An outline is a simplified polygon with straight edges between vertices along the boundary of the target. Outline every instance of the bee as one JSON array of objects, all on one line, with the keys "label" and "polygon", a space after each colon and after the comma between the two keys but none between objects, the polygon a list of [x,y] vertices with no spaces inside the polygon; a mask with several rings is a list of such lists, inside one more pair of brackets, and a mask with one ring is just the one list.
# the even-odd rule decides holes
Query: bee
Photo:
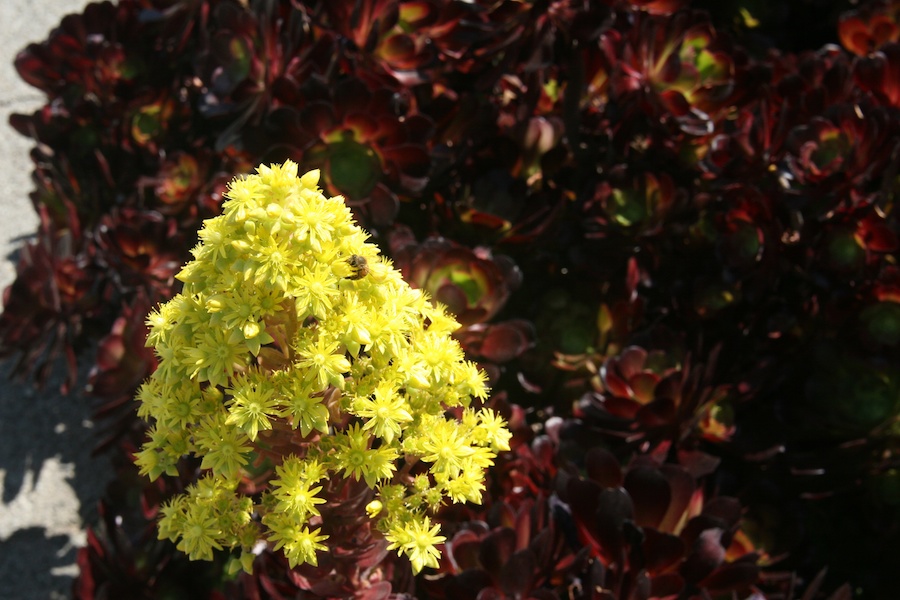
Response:
[{"label": "bee", "polygon": [[349,257],[348,262],[349,266],[351,267],[352,273],[347,279],[354,280],[358,280],[363,278],[369,274],[369,267],[366,258],[359,255],[354,254]]}]

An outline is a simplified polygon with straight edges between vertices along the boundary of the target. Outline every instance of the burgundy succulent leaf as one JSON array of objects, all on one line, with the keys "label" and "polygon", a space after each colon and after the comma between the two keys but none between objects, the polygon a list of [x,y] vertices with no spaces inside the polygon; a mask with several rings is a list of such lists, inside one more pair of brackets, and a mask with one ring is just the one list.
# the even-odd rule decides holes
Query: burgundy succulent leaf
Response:
[{"label": "burgundy succulent leaf", "polygon": [[[101,330],[110,326],[117,315],[112,305],[120,301],[126,306],[139,288],[154,297],[171,294],[172,272],[183,260],[189,241],[174,230],[175,222],[163,227],[151,213],[145,213],[135,190],[151,183],[168,212],[180,212],[185,230],[194,231],[199,219],[217,211],[201,200],[192,203],[198,190],[205,187],[211,172],[201,172],[197,166],[209,167],[208,158],[193,166],[182,150],[168,148],[190,136],[198,147],[205,142],[190,119],[189,96],[178,88],[186,62],[178,55],[193,30],[193,18],[206,1],[169,7],[169,3],[125,1],[115,6],[109,2],[90,4],[81,15],[68,16],[45,42],[27,47],[16,60],[21,72],[48,94],[49,104],[31,116],[16,115],[11,120],[17,129],[40,143],[34,154],[38,191],[32,197],[38,211],[45,212],[59,241],[69,239],[67,252],[79,258],[71,264],[69,276],[84,280],[80,299],[70,294],[57,294],[56,311],[78,313],[77,322],[59,321],[55,333],[36,333],[18,347],[28,355],[33,347],[65,343],[67,354],[84,341],[83,318],[98,317]],[[84,303],[89,300],[104,308],[93,313]],[[54,281],[57,277],[47,275],[34,280]],[[16,310],[6,310],[5,317],[12,318]],[[77,232],[75,239],[65,232]]]},{"label": "burgundy succulent leaf", "polygon": [[854,77],[856,82],[864,90],[872,94],[883,105],[900,108],[900,75],[897,74],[900,63],[900,44],[893,42],[882,46],[878,51],[859,58],[854,64]]},{"label": "burgundy succulent leaf", "polygon": [[374,0],[360,3],[342,0],[335,2],[327,3],[324,8],[328,19],[326,27],[332,28],[355,44],[356,48],[372,51],[377,43],[379,37],[392,28],[397,22],[399,15],[399,2],[395,0]]},{"label": "burgundy succulent leaf", "polygon": [[531,322],[524,320],[512,320],[489,324],[477,324],[464,328],[455,335],[466,352],[468,356],[496,364],[504,364],[520,356],[534,346],[535,331]]}]

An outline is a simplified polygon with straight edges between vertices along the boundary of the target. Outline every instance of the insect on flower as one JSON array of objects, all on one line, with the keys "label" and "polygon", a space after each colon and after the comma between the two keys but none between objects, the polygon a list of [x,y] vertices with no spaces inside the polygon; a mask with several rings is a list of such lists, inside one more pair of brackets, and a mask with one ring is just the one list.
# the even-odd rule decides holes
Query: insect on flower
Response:
[{"label": "insect on flower", "polygon": [[357,280],[361,279],[369,274],[369,267],[366,258],[359,255],[353,254],[348,259],[348,263],[352,270],[352,274],[346,279]]}]

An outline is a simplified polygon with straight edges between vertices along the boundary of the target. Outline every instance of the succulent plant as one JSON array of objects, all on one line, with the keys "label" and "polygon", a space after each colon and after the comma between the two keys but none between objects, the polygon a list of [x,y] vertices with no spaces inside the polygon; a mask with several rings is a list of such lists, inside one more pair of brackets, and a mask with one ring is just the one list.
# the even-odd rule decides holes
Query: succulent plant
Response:
[{"label": "succulent plant", "polygon": [[[444,302],[463,326],[453,334],[466,358],[483,368],[493,389],[490,407],[509,422],[513,438],[486,474],[483,506],[454,506],[433,516],[446,538],[436,573],[413,578],[407,558],[388,553],[356,509],[372,500],[367,486],[328,489],[335,527],[319,566],[297,566],[270,549],[253,556],[254,572],[228,581],[216,562],[201,578],[213,597],[559,597],[840,597],[856,586],[872,597],[892,598],[892,568],[865,548],[896,541],[898,373],[900,330],[897,199],[900,194],[900,33],[897,1],[772,3],[693,0],[475,0],[123,0],[92,4],[16,57],[17,70],[48,99],[39,111],[10,119],[16,130],[35,140],[33,203],[41,221],[36,238],[24,247],[0,317],[0,355],[18,357],[17,375],[43,379],[60,356],[74,375],[80,349],[96,344],[89,385],[107,422],[101,447],[132,454],[146,433],[127,397],[159,365],[142,344],[148,310],[179,295],[175,275],[190,256],[203,222],[220,215],[228,181],[260,164],[290,160],[321,171],[323,189],[343,197],[355,217],[413,286]],[[128,555],[180,565],[172,547],[132,533],[133,552],[98,533],[80,582],[161,580]],[[123,475],[122,486],[143,490],[145,523],[189,481],[162,475],[150,489]],[[261,495],[267,466],[248,463],[244,492]],[[134,515],[136,506],[110,497],[105,514]],[[281,422],[276,435],[297,442]],[[343,262],[351,277],[364,267]]]},{"label": "succulent plant", "polygon": [[838,26],[838,32],[843,46],[855,54],[865,56],[877,50],[889,42],[895,42],[900,40],[900,28],[897,21],[900,17],[900,13],[894,3],[879,0],[874,2],[869,2],[858,9],[846,12],[841,17]]}]

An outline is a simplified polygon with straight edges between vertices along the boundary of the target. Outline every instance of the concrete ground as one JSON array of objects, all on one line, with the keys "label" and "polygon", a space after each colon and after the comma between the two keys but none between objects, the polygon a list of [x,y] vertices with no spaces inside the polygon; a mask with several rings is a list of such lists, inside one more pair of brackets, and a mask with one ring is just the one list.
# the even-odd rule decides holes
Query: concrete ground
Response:
[{"label": "concrete ground", "polygon": [[[92,521],[98,500],[111,473],[107,460],[90,458],[94,426],[90,419],[89,401],[76,394],[64,398],[58,394],[58,380],[49,382],[42,391],[10,380],[12,363],[0,361],[0,600],[40,600],[69,597],[72,579],[77,573],[75,550],[85,543],[84,526]],[[7,124],[12,112],[29,112],[41,106],[42,95],[21,81],[11,64],[17,52],[31,42],[43,40],[64,14],[81,11],[88,0],[0,0],[0,178],[4,188],[0,198],[0,290],[13,281],[15,252],[35,232],[37,220],[27,195],[31,191],[29,151],[33,142],[18,135]]]}]

